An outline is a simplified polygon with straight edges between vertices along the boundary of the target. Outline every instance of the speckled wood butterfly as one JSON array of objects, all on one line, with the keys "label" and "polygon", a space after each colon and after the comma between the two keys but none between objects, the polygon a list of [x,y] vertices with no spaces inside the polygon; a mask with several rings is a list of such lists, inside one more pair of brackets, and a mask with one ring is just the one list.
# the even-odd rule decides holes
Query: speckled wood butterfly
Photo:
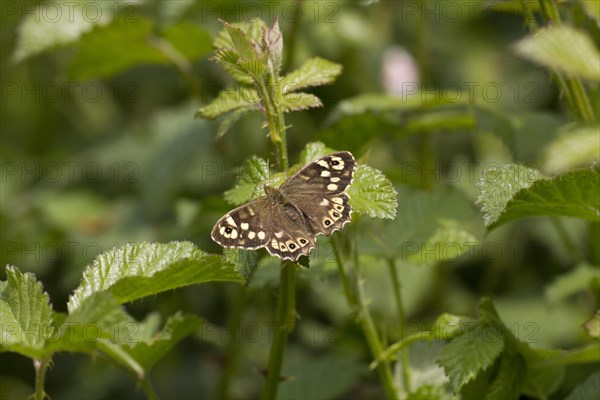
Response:
[{"label": "speckled wood butterfly", "polygon": [[296,261],[300,256],[309,254],[316,244],[316,235],[323,234],[328,236],[340,229],[350,220],[352,210],[348,203],[347,189],[352,182],[356,164],[354,157],[350,152],[337,152],[321,158],[308,164],[295,174],[283,182],[279,188],[264,186],[265,196],[249,202],[225,214],[214,226],[211,233],[212,240],[224,247],[229,248],[257,249],[264,246],[269,253],[282,259]]}]

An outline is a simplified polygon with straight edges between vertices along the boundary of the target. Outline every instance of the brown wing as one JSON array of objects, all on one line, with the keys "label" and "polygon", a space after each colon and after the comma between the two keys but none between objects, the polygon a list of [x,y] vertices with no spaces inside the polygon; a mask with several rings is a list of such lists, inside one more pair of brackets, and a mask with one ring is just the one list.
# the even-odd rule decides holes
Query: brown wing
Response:
[{"label": "brown wing", "polygon": [[308,255],[315,246],[314,235],[302,220],[294,217],[294,211],[278,205],[271,204],[267,198],[261,198],[241,206],[227,213],[216,223],[211,232],[211,238],[220,245],[227,248],[241,248],[253,250],[263,247],[272,255],[284,259],[295,261],[302,255]]},{"label": "brown wing", "polygon": [[311,230],[316,234],[321,233],[329,236],[333,231],[341,229],[351,218],[352,211],[348,201],[348,196],[345,192],[352,182],[354,172],[356,168],[356,162],[352,154],[348,152],[337,152],[321,158],[309,164],[282,184],[280,188],[290,202],[294,204],[304,215]]},{"label": "brown wing", "polygon": [[257,249],[266,245],[270,238],[269,225],[271,220],[272,208],[266,198],[263,197],[243,205],[227,213],[216,223],[211,232],[211,238],[220,245],[227,248],[232,248]]}]

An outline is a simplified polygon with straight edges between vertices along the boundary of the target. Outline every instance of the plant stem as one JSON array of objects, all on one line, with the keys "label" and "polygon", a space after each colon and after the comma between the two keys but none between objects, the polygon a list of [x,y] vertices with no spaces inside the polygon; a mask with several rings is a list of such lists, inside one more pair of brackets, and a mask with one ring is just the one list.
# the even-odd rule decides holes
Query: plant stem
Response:
[{"label": "plant stem", "polygon": [[[226,399],[231,397],[228,390],[231,385],[231,381],[236,370],[240,344],[239,340],[232,339],[228,341],[224,363],[223,371],[218,384],[215,398],[222,399]],[[235,293],[230,293],[229,298],[231,302],[231,306],[232,311],[229,317],[228,326],[228,330],[232,332],[239,328],[242,320],[243,312],[247,303],[247,291],[243,288],[237,288]]]},{"label": "plant stem", "polygon": [[[396,263],[394,258],[388,258],[388,266],[391,277],[392,284],[397,311],[397,315],[399,327],[399,340],[404,340],[406,335],[405,322],[405,314],[402,297],[401,288],[401,284],[398,275]],[[411,383],[410,368],[407,351],[400,351],[399,358],[401,359],[402,369],[402,376],[406,392],[411,393]]]},{"label": "plant stem", "polygon": [[46,396],[44,389],[45,381],[45,375],[51,361],[51,356],[47,356],[40,360],[36,359],[33,360],[34,367],[35,371],[35,391],[34,396],[35,400],[44,400]]},{"label": "plant stem", "polygon": [[560,219],[556,217],[549,218],[551,223],[557,231],[562,242],[570,256],[574,259],[573,260],[579,263],[584,261],[585,258],[579,249],[577,245],[571,238],[564,225]]},{"label": "plant stem", "polygon": [[[577,118],[587,123],[592,123],[596,122],[596,116],[593,109],[587,92],[582,81],[579,77],[567,77],[558,72],[553,73],[557,78],[558,84],[562,93],[565,97],[571,111]],[[546,24],[560,25],[562,22],[557,7],[553,0],[539,0],[542,15]]]},{"label": "plant stem", "polygon": [[[341,279],[343,283],[348,303],[353,309],[356,314],[359,323],[366,338],[373,357],[376,360],[381,359],[383,354],[383,346],[377,332],[375,325],[368,309],[367,302],[363,289],[363,285],[357,272],[358,252],[353,252],[354,273],[351,274],[352,281],[350,280],[345,267],[345,263],[342,258],[340,250],[335,238],[332,237],[332,243]],[[392,372],[388,362],[384,360],[376,368],[388,399],[399,399],[394,383]]]},{"label": "plant stem", "polygon": [[147,377],[143,378],[145,379],[140,380],[140,383],[141,387],[145,394],[147,399],[150,400],[158,400],[159,398]]},{"label": "plant stem", "polygon": [[296,264],[291,262],[283,262],[280,274],[280,278],[279,295],[277,301],[276,318],[276,322],[271,350],[269,358],[269,366],[267,372],[266,381],[261,398],[266,400],[276,398],[282,363],[288,336],[294,327],[296,318],[295,305],[296,289],[295,291]]},{"label": "plant stem", "polygon": [[[280,378],[283,359],[288,337],[295,325],[296,316],[295,305],[296,289],[295,285],[296,275],[296,264],[291,262],[282,262],[280,274],[280,282],[276,310],[276,324],[270,353],[265,385],[262,394],[261,399],[276,399],[278,385]],[[266,79],[258,81],[256,85],[263,102],[271,141],[276,150],[277,162],[280,170],[285,171],[288,167],[288,160],[284,116],[281,108],[280,89],[278,85],[279,79],[278,71],[271,70],[267,73]]]}]

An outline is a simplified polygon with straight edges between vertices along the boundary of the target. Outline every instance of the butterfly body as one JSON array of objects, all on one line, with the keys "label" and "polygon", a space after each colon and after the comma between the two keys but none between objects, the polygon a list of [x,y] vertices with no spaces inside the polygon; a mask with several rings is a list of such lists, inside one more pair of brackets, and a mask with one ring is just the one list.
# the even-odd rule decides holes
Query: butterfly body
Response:
[{"label": "butterfly body", "polygon": [[316,235],[321,234],[328,236],[335,231],[341,229],[350,219],[352,210],[348,203],[348,196],[345,192],[352,182],[356,162],[350,152],[337,152],[313,161],[282,183],[279,189],[264,185],[265,196],[249,202],[225,214],[215,225],[211,233],[212,240],[224,247],[231,248],[257,249],[264,246],[269,253],[282,259],[296,261],[301,255],[308,255],[316,245]]}]

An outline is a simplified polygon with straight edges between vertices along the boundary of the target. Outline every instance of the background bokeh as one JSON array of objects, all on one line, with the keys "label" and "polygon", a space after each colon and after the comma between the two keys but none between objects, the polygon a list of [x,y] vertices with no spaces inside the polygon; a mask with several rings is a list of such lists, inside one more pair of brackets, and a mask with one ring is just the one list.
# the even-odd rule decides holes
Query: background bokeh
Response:
[{"label": "background bokeh", "polygon": [[[232,82],[222,67],[209,60],[212,38],[221,27],[218,18],[238,23],[258,16],[270,24],[277,15],[284,37],[285,70],[290,71],[316,55],[343,65],[343,73],[334,84],[312,89],[325,106],[287,115],[289,150],[292,163],[306,143],[318,140],[335,149],[348,150],[392,179],[399,193],[397,219],[391,223],[362,219],[365,287],[377,325],[393,339],[396,319],[386,266],[367,236],[384,231],[390,246],[423,241],[438,220],[455,220],[481,243],[460,258],[439,263],[417,263],[402,257],[397,260],[409,326],[415,332],[443,312],[472,315],[480,296],[492,296],[504,322],[521,339],[535,347],[568,348],[588,342],[580,326],[593,315],[598,294],[591,290],[571,293],[555,282],[583,260],[598,263],[598,243],[591,243],[587,224],[579,220],[539,218],[513,222],[486,234],[482,217],[475,204],[478,178],[487,167],[511,162],[539,166],[541,152],[572,120],[548,71],[516,55],[512,45],[529,33],[528,23],[516,9],[530,2],[416,1],[284,1],[254,2],[178,1],[76,2],[70,19],[65,2],[3,2],[0,51],[2,88],[1,129],[2,186],[0,196],[1,265],[11,264],[35,274],[49,294],[55,311],[65,311],[69,294],[78,285],[83,270],[100,253],[125,242],[189,240],[211,253],[220,251],[208,236],[213,223],[230,208],[221,195],[232,186],[244,160],[254,154],[274,160],[261,115],[249,114],[238,121],[222,139],[215,140],[218,123],[194,118],[194,112]],[[278,274],[277,264],[262,262],[247,288],[227,283],[188,287],[126,305],[129,312],[139,319],[154,311],[165,317],[179,311],[196,314],[210,322],[174,349],[151,373],[157,392],[165,398],[205,398],[215,396],[227,370],[230,398],[250,399],[259,393],[268,353]],[[300,271],[297,304],[300,318],[286,355],[285,376],[303,376],[312,384],[299,387],[293,380],[280,384],[283,398],[309,394],[326,398],[379,398],[383,395],[376,375],[368,370],[371,355],[345,299],[326,240],[313,257],[313,267]],[[129,375],[102,357],[60,353],[48,373],[46,390],[54,398],[144,398]],[[93,33],[119,19],[134,31],[144,25],[157,36],[168,30],[187,46],[182,63],[141,54],[135,43],[146,40],[124,30],[110,40],[98,40]],[[0,353],[0,398],[23,398],[32,393],[33,368],[29,359],[10,353]],[[444,379],[432,362],[439,346],[419,344],[411,348],[411,358],[425,381]],[[554,398],[562,398],[595,369],[594,365],[569,368]],[[570,4],[567,12],[598,34],[578,5]],[[235,363],[226,365],[226,354],[235,354]],[[418,92],[417,102],[406,98]],[[52,6],[63,14],[56,18]]]}]

